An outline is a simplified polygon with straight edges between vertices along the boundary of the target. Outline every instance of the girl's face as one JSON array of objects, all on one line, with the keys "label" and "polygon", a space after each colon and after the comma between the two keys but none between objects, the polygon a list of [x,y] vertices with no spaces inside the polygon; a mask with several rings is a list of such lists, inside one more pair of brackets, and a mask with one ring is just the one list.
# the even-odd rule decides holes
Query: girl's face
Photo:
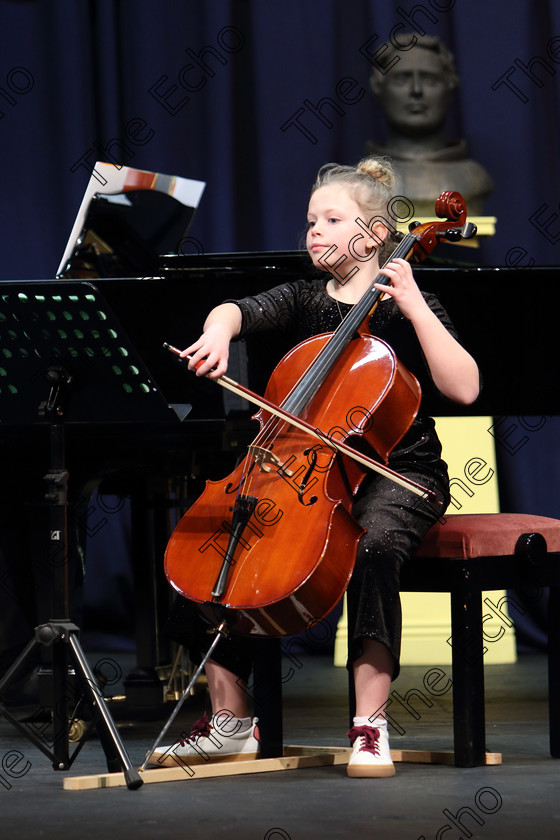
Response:
[{"label": "girl's face", "polygon": [[[349,187],[343,184],[331,184],[319,188],[311,196],[307,214],[308,225],[306,246],[315,267],[328,273],[337,264],[339,273],[347,275],[349,270],[364,263],[371,255],[374,242],[355,221],[361,220],[363,227],[367,226],[368,221],[359,205],[352,196]],[[346,259],[337,263],[343,255]]]}]

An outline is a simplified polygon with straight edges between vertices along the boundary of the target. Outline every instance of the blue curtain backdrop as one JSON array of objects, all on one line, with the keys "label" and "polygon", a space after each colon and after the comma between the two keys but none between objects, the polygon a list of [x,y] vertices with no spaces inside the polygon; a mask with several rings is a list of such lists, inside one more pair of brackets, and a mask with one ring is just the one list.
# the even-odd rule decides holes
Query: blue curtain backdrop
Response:
[{"label": "blue curtain backdrop", "polygon": [[[522,263],[557,264],[560,244],[559,177],[560,4],[551,0],[425,0],[419,4],[408,0],[282,0],[206,0],[0,0],[0,94],[1,180],[0,276],[6,278],[50,277],[55,273],[94,160],[103,157],[135,166],[205,180],[209,184],[192,232],[206,251],[289,249],[297,246],[302,229],[309,188],[318,167],[328,160],[357,161],[367,140],[383,141],[383,127],[367,86],[371,66],[362,47],[369,42],[370,55],[395,33],[413,30],[438,35],[455,54],[461,82],[450,119],[450,134],[467,138],[472,156],[489,170],[497,185],[486,212],[498,216],[497,235],[484,247],[484,262],[498,265],[517,257]],[[322,103],[322,118],[312,112],[327,96],[336,104]]]},{"label": "blue curtain backdrop", "polygon": [[[486,168],[496,183],[485,212],[498,218],[496,236],[482,247],[486,264],[558,265],[560,242],[559,168],[560,4],[554,0],[317,0],[55,0],[0,0],[0,208],[0,278],[48,278],[54,275],[96,158],[206,181],[208,186],[190,234],[206,252],[297,248],[303,228],[309,189],[319,166],[328,161],[354,162],[362,156],[367,139],[383,143],[383,126],[368,89],[372,54],[394,34],[408,31],[439,36],[454,53],[461,82],[450,116],[449,135],[467,138],[471,156]],[[560,516],[560,464],[557,418],[548,418],[544,429],[533,419],[527,444],[515,454],[500,451],[504,509]],[[527,296],[541,294],[528,283]]]}]

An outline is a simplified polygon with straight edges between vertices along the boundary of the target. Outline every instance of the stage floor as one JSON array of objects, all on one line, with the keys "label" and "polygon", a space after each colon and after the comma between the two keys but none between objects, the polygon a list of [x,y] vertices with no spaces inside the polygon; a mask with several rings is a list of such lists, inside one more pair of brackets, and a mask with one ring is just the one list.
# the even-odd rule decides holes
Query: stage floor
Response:
[{"label": "stage floor", "polygon": [[[544,656],[524,657],[516,665],[486,665],[487,751],[502,753],[502,765],[467,769],[441,765],[397,764],[395,778],[375,780],[348,779],[345,766],[317,767],[252,775],[204,779],[186,776],[182,781],[145,784],[137,792],[121,788],[79,791],[63,790],[63,778],[106,772],[105,758],[98,739],[89,739],[69,771],[54,771],[48,759],[5,720],[0,720],[0,838],[85,838],[170,838],[248,840],[329,840],[336,838],[416,840],[442,837],[446,840],[462,838],[547,840],[560,837],[560,762],[548,756],[547,661]],[[284,664],[284,740],[286,744],[347,747],[347,682],[345,669],[334,668],[326,656],[302,656]],[[430,667],[404,667],[392,690],[392,704],[388,709],[402,733],[391,732],[392,749],[452,750],[451,690],[438,695],[427,691],[425,677]],[[119,730],[133,763],[140,765],[163,724],[161,720],[139,722],[118,719]],[[207,705],[204,694],[188,700],[174,725],[173,733],[189,729]],[[116,661],[126,675],[131,656],[117,653],[87,655],[92,664],[103,658]],[[451,669],[442,665],[438,683],[427,680],[430,686],[446,689]],[[397,701],[413,688],[410,700],[415,716]],[[15,771],[27,768],[25,774],[14,779]],[[14,751],[22,755],[15,764]]]}]

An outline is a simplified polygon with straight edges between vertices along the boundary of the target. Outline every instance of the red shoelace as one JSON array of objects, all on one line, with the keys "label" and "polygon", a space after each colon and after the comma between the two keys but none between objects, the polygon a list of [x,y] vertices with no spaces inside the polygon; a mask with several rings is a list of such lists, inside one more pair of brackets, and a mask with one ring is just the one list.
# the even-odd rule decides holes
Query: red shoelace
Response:
[{"label": "red shoelace", "polygon": [[205,737],[209,736],[213,728],[210,724],[210,721],[207,716],[206,711],[202,718],[196,721],[193,725],[189,734],[186,738],[180,738],[179,742],[182,747],[185,747],[189,742],[193,742],[199,737]]},{"label": "red shoelace", "polygon": [[355,740],[361,736],[364,740],[362,745],[360,748],[362,751],[369,752],[375,755],[379,755],[379,742],[380,732],[378,728],[367,726],[353,726],[347,733],[351,743],[353,745]]}]

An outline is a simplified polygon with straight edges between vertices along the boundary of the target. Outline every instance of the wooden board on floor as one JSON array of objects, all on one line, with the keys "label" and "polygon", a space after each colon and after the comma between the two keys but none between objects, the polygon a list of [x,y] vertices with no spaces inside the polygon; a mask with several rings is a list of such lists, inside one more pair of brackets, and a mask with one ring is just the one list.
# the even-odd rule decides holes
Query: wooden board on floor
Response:
[{"label": "wooden board on floor", "polygon": [[[453,765],[455,762],[454,751],[448,751],[400,750],[392,749],[390,751],[393,762],[412,763],[425,763]],[[485,753],[485,766],[493,766],[502,764],[502,753]]]},{"label": "wooden board on floor", "polygon": [[[144,783],[149,783],[187,780],[297,769],[324,765],[347,764],[351,752],[351,748],[327,747],[285,747],[283,757],[226,762],[211,762],[190,766],[169,768],[147,769],[139,772]],[[68,777],[63,780],[63,787],[67,790],[80,790],[124,786],[127,784],[123,772],[76,777]]]},{"label": "wooden board on floor", "polygon": [[[285,746],[283,757],[227,762],[212,762],[191,766],[140,770],[140,775],[144,783],[166,782],[289,770],[311,767],[347,764],[352,751],[351,748],[331,747]],[[63,786],[64,790],[86,790],[126,786],[125,774],[121,772],[63,778]],[[411,750],[390,750],[393,762],[435,763],[452,765],[454,761],[453,751],[442,752]],[[498,753],[486,753],[486,765],[502,764],[502,756]]]}]

